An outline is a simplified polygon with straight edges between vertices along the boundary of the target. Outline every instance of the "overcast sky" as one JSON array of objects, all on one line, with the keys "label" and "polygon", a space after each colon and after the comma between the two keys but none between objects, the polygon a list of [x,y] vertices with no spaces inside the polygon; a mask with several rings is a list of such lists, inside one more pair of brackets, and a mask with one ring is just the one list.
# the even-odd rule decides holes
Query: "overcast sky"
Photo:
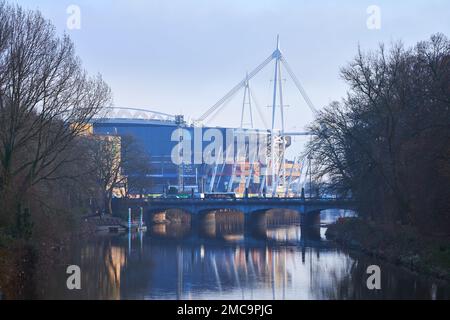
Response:
[{"label": "overcast sky", "polygon": [[[19,4],[32,9],[39,9],[52,21],[60,33],[67,32],[73,40],[86,69],[92,73],[100,72],[113,89],[115,106],[144,108],[174,114],[182,113],[191,118],[197,118],[224,95],[250,71],[266,58],[275,48],[276,35],[280,33],[282,50],[315,105],[319,108],[346,95],[346,87],[339,76],[339,70],[355,56],[358,44],[365,50],[375,49],[380,42],[390,43],[401,39],[407,46],[428,38],[432,33],[441,32],[450,37],[450,1],[441,0],[379,1],[307,1],[237,0],[206,1],[166,0],[162,1],[86,0],[61,1],[47,0],[17,0]],[[312,119],[311,113],[290,82],[286,79],[285,96],[287,127],[300,130]],[[258,103],[269,121],[269,109],[273,71],[271,67],[252,82]],[[242,95],[238,95],[211,124],[239,126]],[[81,11],[81,28],[72,30],[67,27],[67,7],[77,5]],[[377,5],[381,10],[381,29],[369,29],[367,7]]]}]

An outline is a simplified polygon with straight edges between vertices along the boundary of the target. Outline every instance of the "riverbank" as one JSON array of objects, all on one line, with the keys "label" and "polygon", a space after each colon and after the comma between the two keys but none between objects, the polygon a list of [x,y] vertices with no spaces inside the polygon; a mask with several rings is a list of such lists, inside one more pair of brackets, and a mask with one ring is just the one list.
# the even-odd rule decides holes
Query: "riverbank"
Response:
[{"label": "riverbank", "polygon": [[7,243],[3,243],[0,247],[0,299],[16,300],[27,299],[40,299],[45,289],[45,286],[49,281],[53,275],[47,270],[51,270],[54,265],[63,265],[67,264],[68,249],[71,242],[77,239],[73,237],[69,237],[58,239],[40,239],[34,243],[21,240],[11,240]]},{"label": "riverbank", "polygon": [[103,225],[109,226],[114,224],[119,225],[124,223],[120,218],[108,217],[101,218],[96,216],[87,218],[78,218],[71,228],[62,230],[54,229],[53,232],[40,232],[28,241],[13,238],[12,236],[8,236],[4,230],[0,230],[0,299],[38,299],[42,297],[45,284],[49,282],[51,275],[46,271],[51,269],[53,265],[65,265],[69,264],[69,257],[71,244],[88,239],[96,235],[99,228]]},{"label": "riverbank", "polygon": [[339,220],[334,224],[330,225],[326,233],[327,239],[332,240],[346,248],[359,251],[396,265],[404,267],[418,273],[435,277],[442,280],[450,281],[450,237],[427,236],[421,235],[412,227],[398,225],[394,227],[390,226],[380,225],[357,218],[345,218]]}]

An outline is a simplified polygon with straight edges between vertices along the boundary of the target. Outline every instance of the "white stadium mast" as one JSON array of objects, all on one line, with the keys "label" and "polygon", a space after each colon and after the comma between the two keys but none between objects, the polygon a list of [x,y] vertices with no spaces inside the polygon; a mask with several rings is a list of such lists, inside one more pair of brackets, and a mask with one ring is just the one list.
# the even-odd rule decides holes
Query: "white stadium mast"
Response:
[{"label": "white stadium mast", "polygon": [[[249,82],[262,70],[272,62],[275,62],[272,108],[272,118],[270,130],[271,136],[271,172],[271,185],[269,186],[273,197],[277,194],[278,185],[280,184],[280,176],[282,179],[281,184],[286,188],[286,161],[285,157],[286,139],[287,136],[306,136],[311,134],[307,132],[285,132],[285,124],[283,94],[282,65],[292,80],[299,92],[301,96],[314,115],[318,112],[298,79],[295,75],[282,52],[280,48],[280,38],[278,34],[276,47],[275,51],[258,66],[252,71],[246,75],[244,79],[234,87],[223,97],[205,112],[197,121],[200,124],[216,116],[241,89],[244,89],[244,99],[242,107],[241,121],[240,126],[242,130],[244,123],[244,118],[245,106],[248,105],[250,114],[251,128],[253,129],[254,124],[253,119],[250,87]],[[276,122],[277,108],[280,108],[280,128],[276,127]],[[264,179],[265,183],[268,180]]]}]

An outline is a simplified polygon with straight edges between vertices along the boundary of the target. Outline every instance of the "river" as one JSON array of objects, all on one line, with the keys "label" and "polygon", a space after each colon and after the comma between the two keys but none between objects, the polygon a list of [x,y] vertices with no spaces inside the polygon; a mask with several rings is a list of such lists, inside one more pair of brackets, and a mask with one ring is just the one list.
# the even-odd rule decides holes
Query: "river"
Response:
[{"label": "river", "polygon": [[[51,278],[42,289],[40,298],[47,299],[255,299],[271,300],[278,299],[450,299],[450,288],[448,284],[424,277],[360,254],[339,249],[325,238],[326,227],[305,228],[293,223],[269,227],[260,234],[247,233],[243,230],[228,228],[211,235],[180,227],[159,226],[150,228],[146,234],[105,235],[77,243],[70,251],[70,262],[81,267],[81,290],[69,291],[66,286],[66,264],[54,264]],[[367,275],[366,270],[369,265],[378,265],[381,269],[381,290],[368,290],[366,283]],[[334,219],[334,214],[324,215],[322,221],[329,222]]]}]

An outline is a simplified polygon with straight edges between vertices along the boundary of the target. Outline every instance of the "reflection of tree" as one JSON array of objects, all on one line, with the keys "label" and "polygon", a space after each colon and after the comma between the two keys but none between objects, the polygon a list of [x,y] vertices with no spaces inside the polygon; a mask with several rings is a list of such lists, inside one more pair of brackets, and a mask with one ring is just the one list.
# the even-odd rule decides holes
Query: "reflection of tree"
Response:
[{"label": "reflection of tree", "polygon": [[86,292],[87,298],[96,299],[102,299],[112,300],[121,298],[120,292],[121,284],[121,272],[126,262],[126,253],[123,247],[112,245],[111,240],[100,239],[87,245],[81,252],[81,259],[82,263],[81,268],[83,271],[83,281]]},{"label": "reflection of tree", "polygon": [[441,294],[443,299],[448,293],[448,287],[442,286],[438,287],[428,279],[422,278],[407,271],[388,264],[381,264],[381,290],[369,290],[367,287],[367,280],[369,275],[366,272],[369,265],[377,264],[372,258],[361,256],[353,257],[353,255],[341,254],[341,268],[337,267],[331,269],[324,273],[325,270],[317,270],[318,280],[310,289],[313,295],[320,299],[338,299],[342,300],[369,299],[431,299],[433,294],[437,293]]},{"label": "reflection of tree", "polygon": [[318,299],[328,299],[332,300],[345,299],[353,299],[355,290],[353,274],[357,273],[359,267],[357,261],[351,259],[347,256],[336,253],[333,259],[335,267],[333,268],[324,268],[323,265],[316,264],[316,265],[311,276],[313,280],[310,287],[311,294]]},{"label": "reflection of tree", "polygon": [[146,236],[140,234],[136,234],[132,237],[131,250],[126,253],[128,254],[126,264],[122,270],[121,287],[121,299],[142,299],[148,296],[152,291],[152,287],[153,283],[152,279],[156,276],[154,270],[156,260],[163,268],[165,276],[166,275],[170,274],[166,264],[161,261],[156,253],[157,247],[147,242]]},{"label": "reflection of tree", "polygon": [[108,277],[110,280],[110,282],[114,288],[114,293],[115,298],[120,298],[121,272],[122,268],[126,261],[125,256],[125,252],[124,248],[111,246],[106,249],[105,255],[105,263],[107,271]]},{"label": "reflection of tree", "polygon": [[[263,299],[271,298],[280,299],[352,299],[409,298],[414,297],[431,298],[431,283],[418,281],[416,277],[401,273],[386,266],[382,266],[382,288],[387,288],[379,292],[369,291],[366,287],[367,276],[366,271],[367,266],[375,263],[369,259],[358,257],[329,248],[305,247],[305,259],[302,263],[300,246],[273,245],[255,246],[246,244],[209,241],[204,242],[200,239],[185,238],[181,239],[146,238],[142,251],[136,239],[132,241],[132,251],[128,252],[122,239],[101,239],[86,246],[82,251],[83,290],[87,290],[85,297],[97,299],[176,298],[211,298],[226,297],[235,299],[237,297]],[[439,287],[434,291],[437,297],[447,294]]]}]

